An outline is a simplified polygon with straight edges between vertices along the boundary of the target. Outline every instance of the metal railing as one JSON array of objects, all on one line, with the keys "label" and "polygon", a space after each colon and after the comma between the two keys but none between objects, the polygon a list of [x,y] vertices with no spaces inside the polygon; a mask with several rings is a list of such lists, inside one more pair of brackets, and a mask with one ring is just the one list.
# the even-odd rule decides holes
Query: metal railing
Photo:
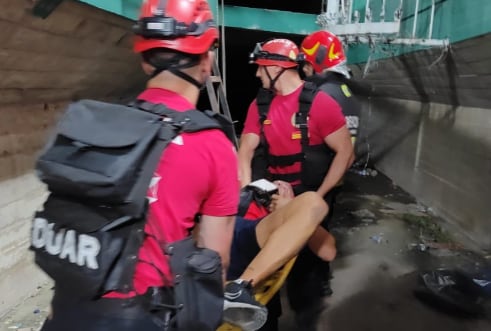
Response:
[{"label": "metal railing", "polygon": [[385,0],[366,0],[364,4],[364,13],[362,13],[363,8],[360,8],[363,4],[361,0],[327,0],[325,7],[325,12],[321,13],[317,18],[317,22],[322,28],[330,31],[340,37],[347,43],[369,43],[378,42],[394,44],[419,45],[426,46],[444,46],[448,44],[448,39],[433,39],[433,32],[436,2],[432,0],[429,16],[429,24],[427,28],[428,32],[425,36],[418,36],[417,32],[419,27],[420,0],[412,0],[415,5],[411,33],[409,36],[403,36],[401,29],[401,24],[403,17],[403,0],[400,0],[398,5],[393,12],[393,20],[388,20],[387,9],[389,1]]}]

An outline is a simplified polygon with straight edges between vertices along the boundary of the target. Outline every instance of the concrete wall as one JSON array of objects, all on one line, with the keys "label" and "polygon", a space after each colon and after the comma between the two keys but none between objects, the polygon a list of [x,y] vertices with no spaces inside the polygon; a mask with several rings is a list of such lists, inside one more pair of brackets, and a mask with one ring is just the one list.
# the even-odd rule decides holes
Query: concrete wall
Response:
[{"label": "concrete wall", "polygon": [[142,89],[144,80],[137,57],[131,51],[131,22],[125,19],[74,1],[64,1],[46,20],[33,16],[30,11],[33,1],[21,0],[0,0],[0,198],[0,291],[2,298],[0,302],[0,316],[35,290],[38,285],[48,279],[33,265],[31,253],[27,250],[31,218],[35,210],[41,206],[47,193],[33,173],[33,165],[39,150],[44,143],[47,135],[66,104],[73,100],[84,98],[119,100]]},{"label": "concrete wall", "polygon": [[369,153],[371,161],[375,163],[377,168],[390,177],[395,183],[409,192],[425,205],[430,207],[439,215],[452,224],[477,246],[483,249],[491,250],[491,109],[486,109],[385,98],[370,98],[365,100],[361,137],[361,149]]},{"label": "concrete wall", "polygon": [[46,195],[45,189],[32,172],[33,165],[37,152],[45,140],[47,130],[56,118],[63,104],[32,104],[22,105],[0,106],[0,276],[0,289],[2,296],[0,303],[0,315],[14,304],[34,290],[38,284],[47,280],[43,273],[34,266],[31,253],[27,250],[30,226],[30,221],[34,211],[40,207]]},{"label": "concrete wall", "polygon": [[[351,66],[360,84],[358,94],[366,98],[364,116],[368,118],[366,130],[372,159],[378,167],[395,182],[455,226],[455,231],[463,234],[480,248],[491,250],[491,96],[489,89],[491,78],[491,32],[441,48],[437,47],[358,65]],[[480,25],[479,14],[473,24]],[[443,17],[445,22],[451,19],[452,15]],[[447,1],[448,5],[458,3]]]}]

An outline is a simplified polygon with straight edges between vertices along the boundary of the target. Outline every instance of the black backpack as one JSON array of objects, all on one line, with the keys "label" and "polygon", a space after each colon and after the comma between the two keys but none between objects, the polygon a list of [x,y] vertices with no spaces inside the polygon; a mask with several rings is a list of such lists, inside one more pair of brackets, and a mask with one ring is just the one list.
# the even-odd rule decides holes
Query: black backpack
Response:
[{"label": "black backpack", "polygon": [[217,113],[193,110],[182,112],[173,111],[164,106],[138,101],[132,106],[121,105],[90,100],[81,100],[70,105],[56,127],[55,133],[36,162],[36,170],[40,180],[46,184],[50,194],[41,211],[36,213],[33,220],[30,249],[34,251],[36,264],[55,281],[56,289],[81,298],[94,299],[109,291],[129,292],[133,289],[132,282],[139,249],[143,241],[147,207],[146,193],[153,173],[165,147],[181,132],[193,132],[209,129],[222,129],[222,124],[226,124],[229,138],[233,137],[232,123]]}]

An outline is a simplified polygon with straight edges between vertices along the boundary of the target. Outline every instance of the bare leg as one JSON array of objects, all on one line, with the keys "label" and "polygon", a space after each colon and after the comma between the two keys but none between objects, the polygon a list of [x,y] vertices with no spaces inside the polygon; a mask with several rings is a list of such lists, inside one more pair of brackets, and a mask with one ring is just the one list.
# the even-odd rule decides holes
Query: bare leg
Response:
[{"label": "bare leg", "polygon": [[334,260],[337,252],[336,247],[336,242],[334,236],[321,226],[319,226],[315,231],[308,241],[308,245],[312,252],[323,260],[328,262]]},{"label": "bare leg", "polygon": [[254,285],[262,281],[272,274],[293,257],[302,249],[320,224],[328,211],[328,206],[320,196],[314,192],[306,192],[292,199],[288,204],[265,217],[256,227],[256,237],[261,250],[246,269],[240,278],[249,281]]}]

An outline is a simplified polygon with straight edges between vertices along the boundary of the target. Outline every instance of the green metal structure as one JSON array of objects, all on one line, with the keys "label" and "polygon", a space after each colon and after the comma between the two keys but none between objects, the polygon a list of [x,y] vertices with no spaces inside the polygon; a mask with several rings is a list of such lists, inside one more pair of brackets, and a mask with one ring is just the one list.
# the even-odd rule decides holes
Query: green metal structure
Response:
[{"label": "green metal structure", "polygon": [[[227,27],[231,27],[258,30],[295,34],[307,34],[318,29],[318,25],[315,23],[316,17],[315,15],[282,11],[232,6],[224,6],[223,11],[217,0],[209,0],[210,5],[219,24],[223,24]],[[138,10],[142,0],[78,0],[80,1],[99,8],[133,20],[138,17]]]},{"label": "green metal structure", "polygon": [[[491,32],[491,0],[434,0],[435,8],[433,19],[431,14],[432,0],[404,0],[403,5],[399,38],[423,38],[445,39],[452,43],[460,41]],[[318,15],[273,10],[243,7],[223,5],[217,0],[208,0],[220,26],[299,35],[305,35],[321,28],[316,22]],[[394,56],[424,48],[426,46],[404,45],[394,44],[377,51],[365,44],[349,44],[348,55],[351,63],[361,63],[367,61],[368,53],[372,54],[372,60]],[[135,20],[138,16],[138,11],[142,0],[78,0],[107,11]],[[385,0],[385,21],[392,21],[394,12],[400,6],[401,0]],[[370,6],[374,21],[379,21],[383,1],[370,0]],[[364,21],[367,0],[354,0],[353,9],[358,11],[361,17],[360,22]],[[412,26],[416,16],[417,18],[416,27]],[[417,2],[419,10],[414,14]]]},{"label": "green metal structure", "polygon": [[[317,15],[272,10],[224,5],[223,11],[218,0],[208,0],[220,24],[230,27],[277,32],[293,34],[307,34],[320,28],[316,23]],[[452,42],[460,41],[475,36],[491,32],[491,20],[485,18],[491,17],[491,0],[474,0],[470,1],[458,0],[437,0],[433,32],[435,38],[448,38]],[[138,15],[138,10],[142,0],[78,0],[93,6],[135,20]],[[431,6],[431,0],[420,0],[418,19],[420,23],[417,29],[417,35],[426,36]],[[404,1],[401,35],[411,34],[411,29],[414,18],[414,10],[416,1]],[[392,14],[399,5],[400,0],[386,0],[386,14],[387,20],[392,20]],[[353,5],[360,13],[362,17],[365,13],[365,6],[366,0],[355,0]],[[377,14],[380,10],[382,1],[371,1],[372,11]]]}]

